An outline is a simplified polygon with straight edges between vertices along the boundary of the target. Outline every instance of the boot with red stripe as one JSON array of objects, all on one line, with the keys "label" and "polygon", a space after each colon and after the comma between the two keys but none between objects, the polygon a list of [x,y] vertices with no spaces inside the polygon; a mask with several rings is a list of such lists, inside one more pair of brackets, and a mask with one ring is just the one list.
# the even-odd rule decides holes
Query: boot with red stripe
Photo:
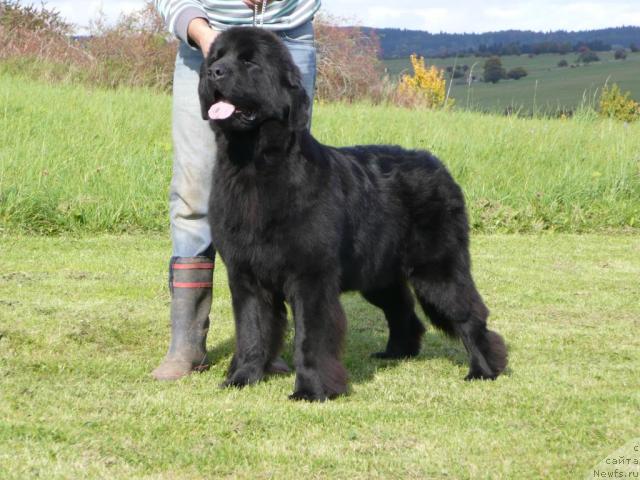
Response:
[{"label": "boot with red stripe", "polygon": [[209,316],[212,298],[212,286],[214,263],[210,257],[172,257],[170,265],[171,317],[171,341],[169,350],[162,363],[151,373],[156,380],[176,380],[196,371],[203,371],[209,367],[207,359],[206,344],[206,339],[209,326]]}]

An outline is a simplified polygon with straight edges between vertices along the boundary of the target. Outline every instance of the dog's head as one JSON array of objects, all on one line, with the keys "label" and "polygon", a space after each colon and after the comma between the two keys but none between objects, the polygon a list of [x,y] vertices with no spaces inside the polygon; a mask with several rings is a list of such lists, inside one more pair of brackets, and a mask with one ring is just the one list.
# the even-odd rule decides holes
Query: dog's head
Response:
[{"label": "dog's head", "polygon": [[300,72],[283,42],[274,34],[262,29],[246,27],[236,27],[223,32],[214,42],[202,65],[200,73],[199,95],[203,119],[214,121],[220,129],[246,131],[255,129],[268,120],[280,121],[293,130],[299,130],[307,127],[309,118],[309,99],[302,85]]}]

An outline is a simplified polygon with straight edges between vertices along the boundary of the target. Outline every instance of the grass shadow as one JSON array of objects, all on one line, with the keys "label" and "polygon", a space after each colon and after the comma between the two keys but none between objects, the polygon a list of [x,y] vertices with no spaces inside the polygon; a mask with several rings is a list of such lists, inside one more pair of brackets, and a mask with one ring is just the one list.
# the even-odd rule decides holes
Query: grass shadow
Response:
[{"label": "grass shadow", "polygon": [[[388,329],[385,317],[381,310],[365,301],[359,294],[343,294],[341,299],[347,318],[347,331],[343,357],[344,364],[348,372],[351,383],[365,383],[372,380],[378,372],[402,367],[407,360],[403,359],[393,360],[387,360],[372,358],[373,353],[384,350],[388,336]],[[416,310],[427,328],[427,332],[423,336],[421,353],[410,361],[418,361],[424,363],[427,369],[429,360],[444,358],[456,365],[462,366],[469,364],[467,354],[461,342],[447,337],[443,334],[435,333],[420,311]],[[283,358],[292,366],[293,345],[291,340],[286,343]]]},{"label": "grass shadow", "polygon": [[400,368],[408,361],[421,363],[427,369],[429,361],[436,359],[445,359],[458,366],[463,366],[468,364],[467,354],[462,344],[443,335],[436,333],[426,324],[428,331],[423,335],[421,352],[418,356],[410,359],[395,359],[391,360],[374,358],[370,354],[383,350],[386,344],[388,333],[386,329],[386,323],[382,317],[381,329],[379,325],[374,329],[367,329],[354,325],[348,339],[345,351],[344,361],[352,383],[365,383],[372,380],[378,372]]},{"label": "grass shadow", "polygon": [[[378,372],[402,367],[406,359],[388,360],[373,358],[371,354],[384,350],[388,336],[388,328],[384,315],[381,310],[371,305],[356,294],[346,294],[341,297],[347,318],[347,331],[343,357],[344,364],[347,369],[351,383],[365,383],[373,379]],[[461,342],[436,332],[418,309],[416,311],[428,329],[422,340],[421,353],[410,361],[423,363],[425,368],[428,368],[428,361],[436,359],[445,359],[457,366],[468,366],[468,356]],[[207,357],[212,366],[225,362],[223,368],[228,368],[228,359],[233,354],[235,347],[234,336],[218,340],[208,351]],[[293,360],[293,337],[294,331],[293,322],[290,317],[288,330],[282,357],[292,370],[290,375],[294,375]],[[264,379],[268,381],[274,375],[269,375]]]},{"label": "grass shadow", "polygon": [[210,365],[217,365],[224,361],[234,353],[235,347],[235,337],[229,337],[221,341],[218,339],[213,347],[207,350],[207,359]]}]

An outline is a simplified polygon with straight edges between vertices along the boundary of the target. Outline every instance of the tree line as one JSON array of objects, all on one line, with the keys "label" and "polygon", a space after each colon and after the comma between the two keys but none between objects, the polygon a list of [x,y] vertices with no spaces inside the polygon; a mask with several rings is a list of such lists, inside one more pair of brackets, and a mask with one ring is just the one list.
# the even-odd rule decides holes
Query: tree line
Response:
[{"label": "tree line", "polygon": [[424,31],[385,28],[375,29],[366,27],[361,30],[366,34],[375,33],[379,39],[383,58],[405,58],[414,53],[427,57],[442,56],[440,57],[472,55],[484,56],[526,54],[559,53],[579,52],[584,46],[592,51],[608,51],[618,47],[636,48],[640,40],[640,27],[622,27],[572,32],[566,31],[540,32],[513,30],[475,34],[432,33]]}]

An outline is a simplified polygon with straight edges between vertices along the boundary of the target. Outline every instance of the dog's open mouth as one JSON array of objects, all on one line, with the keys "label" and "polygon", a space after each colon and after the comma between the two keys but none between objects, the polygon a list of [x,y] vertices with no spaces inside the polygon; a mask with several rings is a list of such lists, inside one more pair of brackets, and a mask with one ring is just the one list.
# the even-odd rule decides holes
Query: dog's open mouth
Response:
[{"label": "dog's open mouth", "polygon": [[237,115],[246,121],[252,121],[256,119],[256,112],[240,109],[234,105],[224,100],[220,100],[212,105],[208,111],[208,115],[211,120],[224,120],[229,118],[233,115]]}]

